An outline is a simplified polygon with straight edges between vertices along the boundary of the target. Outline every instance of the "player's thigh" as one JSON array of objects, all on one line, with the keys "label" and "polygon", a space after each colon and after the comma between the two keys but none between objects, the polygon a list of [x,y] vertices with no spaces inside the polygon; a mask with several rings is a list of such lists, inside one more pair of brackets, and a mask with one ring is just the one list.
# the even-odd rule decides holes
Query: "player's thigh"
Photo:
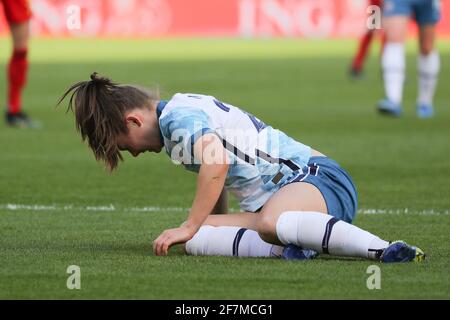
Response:
[{"label": "player's thigh", "polygon": [[421,25],[419,31],[419,41],[420,51],[423,55],[427,55],[433,51],[435,44],[435,25]]},{"label": "player's thigh", "polygon": [[382,23],[385,34],[385,40],[388,42],[405,42],[407,36],[408,28],[409,16],[404,16],[399,15],[395,16],[383,17]]},{"label": "player's thigh", "polygon": [[327,206],[324,197],[317,187],[309,183],[301,182],[295,182],[287,185],[283,187],[272,196],[266,203],[258,215],[257,230],[260,235],[265,241],[273,243],[280,243],[276,235],[276,224],[280,215],[284,212],[289,211],[308,211],[321,212],[327,215]]},{"label": "player's thigh", "polygon": [[235,226],[253,230],[258,230],[256,225],[259,214],[258,213],[242,212],[243,213],[238,213],[215,215],[209,215],[203,224],[204,225],[209,225],[217,227],[220,226]]}]

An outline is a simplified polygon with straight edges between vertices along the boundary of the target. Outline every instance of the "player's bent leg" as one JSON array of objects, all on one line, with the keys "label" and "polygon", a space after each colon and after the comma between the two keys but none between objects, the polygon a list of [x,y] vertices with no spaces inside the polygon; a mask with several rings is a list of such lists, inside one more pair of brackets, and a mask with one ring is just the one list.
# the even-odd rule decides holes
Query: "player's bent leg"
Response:
[{"label": "player's bent leg", "polygon": [[326,215],[327,213],[327,206],[322,194],[316,186],[308,183],[296,182],[287,185],[283,187],[272,196],[265,204],[258,216],[257,225],[257,231],[264,240],[272,243],[281,244],[276,233],[276,226],[279,216],[286,211],[311,211],[320,212]]},{"label": "player's bent leg", "polygon": [[[298,247],[332,255],[364,258],[386,262],[400,262],[416,260],[411,254],[412,251],[419,253],[421,250],[406,244],[402,245],[390,246],[388,242],[381,239],[377,236],[348,223],[326,214],[326,204],[318,189],[305,183],[292,183],[279,190],[263,208],[261,217],[258,223],[258,231],[263,239],[268,242],[279,243],[286,245],[293,244]],[[395,257],[393,258],[381,259],[385,250],[393,252],[384,256]]]},{"label": "player's bent leg", "polygon": [[380,261],[387,263],[395,262],[424,261],[425,255],[422,250],[414,246],[411,246],[401,240],[390,244],[375,235],[343,221],[332,217],[327,217],[322,214],[313,212],[293,212],[284,212],[280,217],[277,224],[277,233],[282,243],[294,243],[302,247],[337,256],[341,256],[356,257]]},{"label": "player's bent leg", "polygon": [[234,226],[222,226],[216,227],[208,225],[203,225],[194,236],[192,239],[186,242],[185,249],[186,253],[191,255],[206,256],[224,256],[247,257],[281,257],[284,248],[281,246],[273,245],[262,240],[256,231]]},{"label": "player's bent leg", "polygon": [[323,253],[340,256],[358,257],[368,259],[378,260],[381,256],[382,250],[388,247],[389,243],[370,233],[346,222],[335,218],[330,215],[326,216],[320,213],[312,212],[287,211],[280,216],[277,222],[276,230],[278,237],[282,243],[293,243],[304,248],[308,248]]},{"label": "player's bent leg", "polygon": [[[319,229],[325,230],[325,225],[334,217],[327,214],[328,212],[327,204],[321,191],[315,185],[304,182],[294,182],[283,187],[272,196],[264,206],[260,214],[257,226],[260,236],[266,241],[279,244],[293,244],[305,248],[317,250],[324,253],[321,246],[315,245],[323,242],[323,232],[319,232]],[[313,220],[307,233],[314,236],[312,241],[314,245],[309,242],[300,243],[296,238],[298,233],[297,226],[297,217],[309,216],[309,220]],[[285,219],[288,212],[293,212],[290,218]],[[284,223],[280,224],[280,219],[287,223],[286,226]],[[287,230],[291,228],[296,230]]]},{"label": "player's bent leg", "polygon": [[310,250],[304,250],[295,246],[289,245],[285,247],[276,245],[263,241],[257,232],[251,229],[255,229],[257,213],[237,213],[215,216],[209,216],[204,224],[189,242],[185,243],[184,250],[187,254],[196,255],[213,255],[226,256],[249,257],[279,257],[290,260],[303,260],[312,259],[317,256],[317,252]]}]

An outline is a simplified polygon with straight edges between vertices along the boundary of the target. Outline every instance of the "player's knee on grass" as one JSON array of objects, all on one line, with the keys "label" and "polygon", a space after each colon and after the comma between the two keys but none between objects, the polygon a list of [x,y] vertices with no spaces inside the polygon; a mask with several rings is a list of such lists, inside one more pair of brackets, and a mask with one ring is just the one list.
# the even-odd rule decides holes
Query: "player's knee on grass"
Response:
[{"label": "player's knee on grass", "polygon": [[213,227],[208,225],[203,225],[191,239],[185,243],[185,250],[188,255],[202,255],[203,252],[205,252],[205,240],[208,236],[209,232]]},{"label": "player's knee on grass", "polygon": [[276,230],[276,221],[272,221],[274,220],[269,216],[265,216],[262,213],[257,222],[257,231],[262,240],[263,240],[270,243],[279,243],[279,240],[277,239]]}]

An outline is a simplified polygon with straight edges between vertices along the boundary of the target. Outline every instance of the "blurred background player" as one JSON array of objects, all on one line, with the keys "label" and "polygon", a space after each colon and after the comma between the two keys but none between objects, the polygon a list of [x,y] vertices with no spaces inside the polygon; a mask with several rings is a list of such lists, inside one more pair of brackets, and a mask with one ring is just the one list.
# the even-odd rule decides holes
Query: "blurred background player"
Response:
[{"label": "blurred background player", "polygon": [[18,127],[33,127],[36,125],[22,110],[22,103],[21,98],[23,89],[25,85],[28,71],[28,46],[30,34],[30,20],[32,15],[28,0],[0,0],[3,6],[4,13],[10,28],[13,42],[13,51],[7,69],[8,92],[7,99],[7,108],[5,116],[6,123],[11,126]]},{"label": "blurred background player", "polygon": [[382,113],[395,116],[400,116],[402,112],[402,108],[403,88],[405,76],[405,42],[408,30],[408,21],[410,16],[413,16],[419,28],[419,37],[420,51],[418,59],[418,70],[419,78],[417,104],[416,108],[418,117],[423,118],[428,118],[434,116],[433,100],[439,72],[440,68],[440,60],[439,55],[435,47],[435,25],[440,19],[440,0],[385,0],[383,10],[383,25],[386,37],[386,42],[382,57],[382,64],[385,93],[385,98],[378,103],[378,110]]},{"label": "blurred background player", "polygon": [[[363,75],[364,63],[368,54],[370,46],[374,37],[376,32],[381,31],[379,30],[371,29],[367,29],[366,33],[363,36],[360,40],[356,55],[354,56],[352,64],[350,70],[350,74],[354,79],[359,78]],[[383,0],[369,0],[369,6],[375,5],[381,8]],[[382,39],[382,46],[381,50],[383,50],[384,43],[385,39],[383,34]]]}]

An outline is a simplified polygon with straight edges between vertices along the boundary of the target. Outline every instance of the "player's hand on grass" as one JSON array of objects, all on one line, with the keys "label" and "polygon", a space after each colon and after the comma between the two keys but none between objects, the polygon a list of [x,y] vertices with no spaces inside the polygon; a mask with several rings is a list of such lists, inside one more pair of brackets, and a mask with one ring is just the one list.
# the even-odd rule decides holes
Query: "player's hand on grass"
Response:
[{"label": "player's hand on grass", "polygon": [[177,228],[168,229],[163,232],[154,240],[153,245],[153,250],[155,255],[160,256],[167,255],[170,247],[176,244],[184,243],[191,239],[194,235],[195,231],[185,225],[183,225]]}]

